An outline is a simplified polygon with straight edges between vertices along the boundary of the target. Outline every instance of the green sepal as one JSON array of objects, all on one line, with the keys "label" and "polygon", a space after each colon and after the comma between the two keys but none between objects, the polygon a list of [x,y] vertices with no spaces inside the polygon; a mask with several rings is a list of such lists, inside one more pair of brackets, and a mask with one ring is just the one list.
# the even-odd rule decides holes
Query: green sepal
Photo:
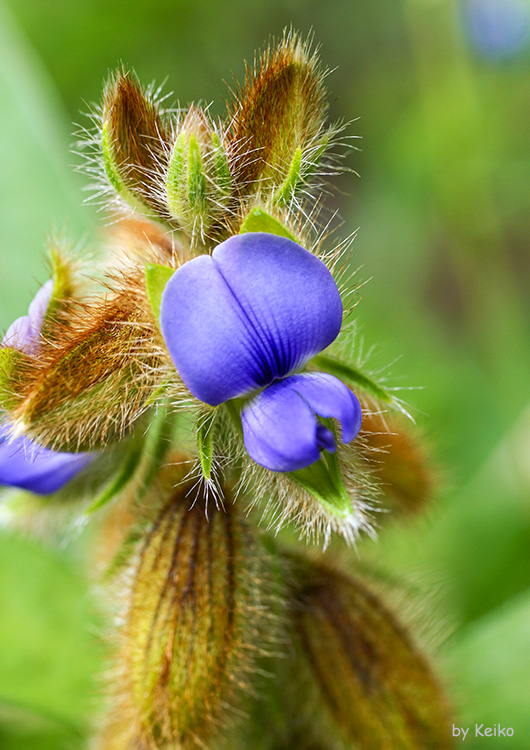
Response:
[{"label": "green sepal", "polygon": [[207,480],[211,480],[211,473],[213,458],[213,450],[214,444],[213,440],[214,434],[214,424],[217,413],[214,409],[206,414],[200,414],[197,430],[197,449],[203,477]]},{"label": "green sepal", "polygon": [[243,438],[243,431],[241,419],[241,409],[244,403],[244,399],[240,398],[235,398],[227,401],[222,405],[228,414],[233,426],[240,437]]},{"label": "green sepal", "polygon": [[131,480],[135,473],[141,461],[144,447],[142,440],[136,439],[133,440],[128,453],[123,464],[119,470],[97,498],[93,501],[85,511],[85,515],[90,515],[105,506],[121,493],[121,492]]},{"label": "green sepal", "polygon": [[119,547],[116,554],[105,571],[104,576],[106,580],[110,579],[125,567],[134,553],[139,542],[145,538],[146,530],[150,524],[149,519],[143,519],[135,524],[129,531]]},{"label": "green sepal", "polygon": [[314,173],[318,166],[321,158],[323,154],[326,150],[329,144],[329,136],[325,135],[320,145],[314,153],[310,161],[306,161],[301,167],[301,180],[306,181]]},{"label": "green sepal", "polygon": [[119,172],[119,168],[114,155],[114,147],[109,132],[108,122],[103,122],[101,133],[101,152],[104,169],[109,182],[119,196],[134,209],[146,212],[150,212],[149,208],[145,203],[129,190],[122,179]]},{"label": "green sepal", "polygon": [[303,180],[301,171],[302,163],[302,150],[299,146],[295,151],[289,170],[283,184],[279,187],[274,196],[274,202],[278,205],[283,205],[287,203],[291,200],[300,184]]},{"label": "green sepal", "polygon": [[259,207],[254,207],[246,217],[241,226],[239,234],[254,232],[265,232],[285,237],[296,242],[295,238],[292,234],[282,223]]},{"label": "green sepal", "polygon": [[175,427],[175,414],[170,413],[164,408],[160,408],[151,423],[147,432],[139,431],[132,441],[122,466],[96,499],[92,502],[84,514],[89,515],[106,505],[115,498],[133,482],[135,487],[134,499],[137,503],[151,484],[173,443],[173,435]]},{"label": "green sepal", "polygon": [[[337,454],[325,451],[321,455],[319,460],[307,467],[292,472],[288,472],[287,476],[309,492],[327,511],[338,519],[347,518],[352,512],[352,503],[350,495],[343,481]],[[331,420],[323,420],[328,428],[333,429]]]},{"label": "green sepal", "polygon": [[213,148],[215,179],[216,186],[221,196],[225,197],[230,194],[232,187],[232,180],[228,161],[223,147],[216,133],[212,132],[211,137]]},{"label": "green sepal", "polygon": [[189,135],[188,146],[188,157],[187,194],[190,211],[194,214],[200,214],[206,211],[206,203],[207,197],[206,190],[206,178],[204,172],[200,148],[196,137],[193,133]]},{"label": "green sepal", "polygon": [[169,280],[174,273],[175,269],[157,264],[146,264],[146,270],[145,275],[147,294],[152,311],[157,321],[159,321],[162,296],[165,288]]},{"label": "green sepal", "polygon": [[168,207],[172,215],[177,216],[181,216],[184,210],[182,195],[182,183],[184,172],[184,154],[185,148],[184,135],[182,132],[177,138],[174,145],[169,164],[166,182],[166,187]]},{"label": "green sepal", "polygon": [[43,334],[47,332],[47,327],[49,323],[60,309],[63,301],[74,296],[75,292],[74,267],[73,261],[62,252],[60,246],[52,245],[48,250],[52,273],[53,285],[52,295],[45,314],[42,329]]},{"label": "green sepal", "polygon": [[333,375],[350,384],[358,387],[373,397],[398,409],[406,415],[409,416],[402,405],[389,390],[383,387],[370,377],[356,368],[350,366],[331,356],[319,354],[312,359],[311,363],[316,369],[325,371]]}]

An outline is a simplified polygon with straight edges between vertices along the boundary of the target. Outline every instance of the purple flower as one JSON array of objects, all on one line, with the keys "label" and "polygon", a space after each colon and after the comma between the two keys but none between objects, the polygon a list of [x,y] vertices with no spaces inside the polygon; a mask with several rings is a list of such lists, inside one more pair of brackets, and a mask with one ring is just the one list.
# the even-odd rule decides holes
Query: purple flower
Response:
[{"label": "purple flower", "polygon": [[308,466],[318,460],[321,450],[335,451],[334,433],[318,421],[318,417],[337,419],[341,423],[343,441],[350,442],[360,430],[361,412],[358,400],[342,382],[328,374],[294,374],[338,336],[342,321],[342,303],[336,283],[327,268],[319,259],[291,240],[262,232],[235,235],[216,247],[211,256],[204,255],[191,260],[176,271],[166,286],[162,299],[160,322],[163,335],[174,363],[188,389],[200,400],[214,406],[236,397],[249,397],[241,413],[246,449],[255,461],[274,471],[291,471]]},{"label": "purple flower", "polygon": [[52,493],[60,489],[83,469],[94,458],[93,454],[83,453],[75,454],[58,452],[39,446],[26,437],[20,437],[10,440],[10,427],[7,423],[0,426],[0,485],[12,486],[31,491],[37,494],[47,494]]},{"label": "purple flower", "polygon": [[[58,452],[42,447],[25,437],[12,438],[12,426],[4,421],[0,426],[0,485],[17,487],[39,494],[48,494],[59,490],[93,460],[95,454],[87,453],[74,454]],[[29,354],[34,353],[38,346],[41,329],[53,292],[53,281],[49,280],[39,291],[30,305],[28,315],[20,317],[11,324],[3,339],[2,344]]]},{"label": "purple flower", "polygon": [[40,334],[44,320],[53,292],[53,280],[49,280],[40,289],[29,306],[28,315],[22,316],[16,319],[9,327],[2,341],[2,344],[29,354],[33,352],[38,345]]}]

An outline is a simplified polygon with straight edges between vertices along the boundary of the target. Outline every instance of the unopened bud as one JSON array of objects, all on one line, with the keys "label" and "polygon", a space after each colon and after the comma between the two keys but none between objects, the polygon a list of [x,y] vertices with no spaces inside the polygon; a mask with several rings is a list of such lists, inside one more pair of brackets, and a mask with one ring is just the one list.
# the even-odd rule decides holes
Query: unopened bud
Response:
[{"label": "unopened bud", "polygon": [[148,407],[159,383],[161,354],[152,344],[158,335],[156,323],[149,310],[145,310],[129,292],[124,290],[103,302],[82,308],[82,317],[77,313],[67,322],[50,322],[47,339],[42,341],[37,354],[25,365],[25,379],[18,377],[19,386],[11,399],[8,417],[12,423],[24,425],[25,433],[40,443],[56,450],[71,451],[90,450],[104,446],[110,441],[123,438],[129,428]]},{"label": "unopened bud", "polygon": [[328,725],[341,747],[418,749],[451,747],[448,710],[444,696],[425,658],[412,638],[380,598],[364,580],[350,577],[317,563],[293,555],[291,559],[295,583],[293,591],[292,612],[301,660],[297,672],[311,675],[324,706],[324,715],[307,716],[307,710],[300,706],[300,718],[305,711],[305,721],[315,724],[315,728]]},{"label": "unopened bud", "polygon": [[262,55],[253,72],[248,72],[246,83],[232,106],[230,138],[235,150],[239,152],[238,168],[242,181],[247,190],[252,183],[256,189],[265,190],[272,187],[273,201],[280,205],[288,202],[309,174],[328,143],[324,123],[327,112],[323,75],[316,58],[310,51],[308,43],[304,43],[295,35],[287,34],[276,49],[267,49]]},{"label": "unopened bud", "polygon": [[[256,656],[264,651],[262,640],[272,628],[271,618],[266,616],[266,593],[269,585],[263,562],[264,551],[254,533],[229,499],[225,498],[225,510],[213,510],[206,515],[204,501],[188,482],[171,491],[171,499],[145,534],[136,561],[127,575],[132,582],[122,639],[123,682],[116,686],[117,704],[111,711],[107,735],[114,737],[121,733],[120,747],[189,747],[197,740],[201,745],[209,740],[217,727],[230,718],[229,706],[236,693],[247,691]],[[127,725],[130,744],[124,743],[123,732]],[[97,747],[112,747],[103,742]]]},{"label": "unopened bud", "polygon": [[167,207],[171,216],[190,234],[204,236],[215,219],[228,203],[232,184],[228,160],[223,146],[218,135],[207,122],[205,114],[193,106],[187,114],[173,147],[170,159],[166,181]]},{"label": "unopened bud", "polygon": [[[411,427],[402,419],[389,415],[367,414],[363,419],[361,438],[358,443],[358,452],[363,462],[370,470],[380,484],[381,494],[380,502],[392,512],[391,517],[395,514],[404,515],[411,515],[422,511],[432,497],[433,491],[433,473],[429,465],[428,456],[417,436],[411,431]],[[381,514],[382,521],[389,514]]]},{"label": "unopened bud", "polygon": [[163,116],[151,91],[142,88],[132,73],[125,73],[118,71],[108,83],[104,92],[101,131],[101,146],[104,169],[110,183],[120,197],[133,208],[145,212],[157,207],[154,177],[166,148],[167,134]]}]

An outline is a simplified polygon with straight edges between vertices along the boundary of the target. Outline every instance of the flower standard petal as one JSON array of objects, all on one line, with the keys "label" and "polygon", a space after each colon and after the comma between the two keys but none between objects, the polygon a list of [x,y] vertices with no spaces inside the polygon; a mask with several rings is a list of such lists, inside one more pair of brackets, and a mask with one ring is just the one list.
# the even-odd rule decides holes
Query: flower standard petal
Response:
[{"label": "flower standard petal", "polygon": [[286,376],[332,343],[339,333],[342,322],[342,304],[338,288],[329,270],[317,257],[290,239],[262,232],[233,236],[215,248],[212,256],[226,281],[256,331],[262,353],[266,360],[273,379]]},{"label": "flower standard petal", "polygon": [[263,377],[260,371],[261,358],[253,329],[219,271],[212,257],[204,255],[190,261],[176,271],[167,284],[162,297],[160,320],[161,330],[170,354],[181,377],[192,394],[202,401],[215,405],[255,389]]},{"label": "flower standard petal", "polygon": [[16,487],[40,494],[49,494],[60,489],[92,461],[94,455],[87,453],[74,454],[56,452],[37,445],[27,438],[21,437],[9,441],[9,426],[4,424],[0,428],[0,485]]},{"label": "flower standard petal", "polygon": [[349,443],[359,431],[361,422],[361,410],[358,400],[344,384],[332,376],[323,373],[293,375],[268,387],[243,408],[241,415],[245,444],[249,454],[256,462],[273,471],[290,472],[306,467],[318,460],[321,450],[334,451],[336,447],[333,433],[317,421],[317,416],[337,419],[341,424],[343,440]]},{"label": "flower standard petal", "polygon": [[162,299],[160,320],[162,333],[176,367],[190,391],[200,400],[215,405],[265,386],[288,374],[330,344],[338,335],[342,319],[342,305],[339,292],[331,274],[320,260],[296,243],[284,237],[258,232],[234,236],[217,246],[212,255],[193,259],[177,270],[166,286]]}]

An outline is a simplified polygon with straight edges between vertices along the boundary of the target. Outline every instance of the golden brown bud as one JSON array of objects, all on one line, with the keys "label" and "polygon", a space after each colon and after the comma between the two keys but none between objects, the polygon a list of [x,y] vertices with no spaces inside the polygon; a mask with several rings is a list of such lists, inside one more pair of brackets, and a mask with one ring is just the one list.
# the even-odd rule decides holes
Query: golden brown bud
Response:
[{"label": "golden brown bud", "polygon": [[[321,564],[293,557],[293,570],[296,583],[293,588],[292,611],[301,662],[316,685],[316,691],[326,708],[325,715],[316,718],[317,726],[328,727],[336,739],[333,747],[347,748],[356,747],[371,750],[386,748],[393,750],[441,750],[451,747],[451,733],[446,702],[427,661],[410,635],[380,599],[363,580],[346,576]],[[308,712],[301,705],[300,714]]]},{"label": "golden brown bud", "polygon": [[[122,636],[122,674],[117,693],[117,703],[110,713],[111,719],[98,747],[114,747],[118,750],[140,747],[192,747],[208,741],[218,726],[234,718],[229,706],[236,695],[246,694],[254,660],[263,651],[273,625],[266,607],[271,585],[263,565],[264,552],[251,528],[235,509],[230,498],[225,498],[225,511],[212,509],[208,518],[203,501],[187,483],[172,491],[172,497],[147,532],[128,578],[132,581]],[[108,743],[108,737],[114,738],[114,745]]]},{"label": "golden brown bud", "polygon": [[323,76],[315,56],[311,54],[307,43],[303,43],[296,35],[286,34],[280,44],[274,49],[268,49],[262,54],[253,71],[248,68],[245,86],[236,92],[236,98],[232,106],[230,138],[241,154],[239,167],[241,180],[248,190],[250,183],[263,182],[255,184],[255,188],[266,187],[268,182],[275,189],[277,201],[281,203],[286,201],[298,182],[303,179],[308,154],[320,156],[320,146],[327,140],[323,128],[327,112]]},{"label": "golden brown bud", "polygon": [[373,414],[363,414],[363,424],[358,443],[358,450],[362,460],[371,470],[374,476],[379,480],[382,493],[381,500],[383,506],[400,515],[411,515],[422,511],[433,495],[433,477],[425,451],[405,421],[394,416]]},{"label": "golden brown bud", "polygon": [[157,208],[157,202],[153,191],[154,177],[160,162],[167,150],[166,144],[168,137],[167,128],[152,91],[143,89],[132,72],[118,71],[108,82],[103,95],[101,145],[104,168],[109,181],[119,196],[135,209]]},{"label": "golden brown bud", "polygon": [[[80,305],[70,310],[68,322],[51,323],[35,357],[24,367],[25,379],[16,378],[20,388],[10,396],[9,420],[22,426],[26,433],[40,443],[57,450],[90,450],[122,437],[133,423],[147,408],[158,384],[162,355],[156,347],[158,329],[147,305],[134,297],[132,280],[128,290],[123,290],[96,304]],[[144,283],[141,279],[136,286],[143,291]]]}]

